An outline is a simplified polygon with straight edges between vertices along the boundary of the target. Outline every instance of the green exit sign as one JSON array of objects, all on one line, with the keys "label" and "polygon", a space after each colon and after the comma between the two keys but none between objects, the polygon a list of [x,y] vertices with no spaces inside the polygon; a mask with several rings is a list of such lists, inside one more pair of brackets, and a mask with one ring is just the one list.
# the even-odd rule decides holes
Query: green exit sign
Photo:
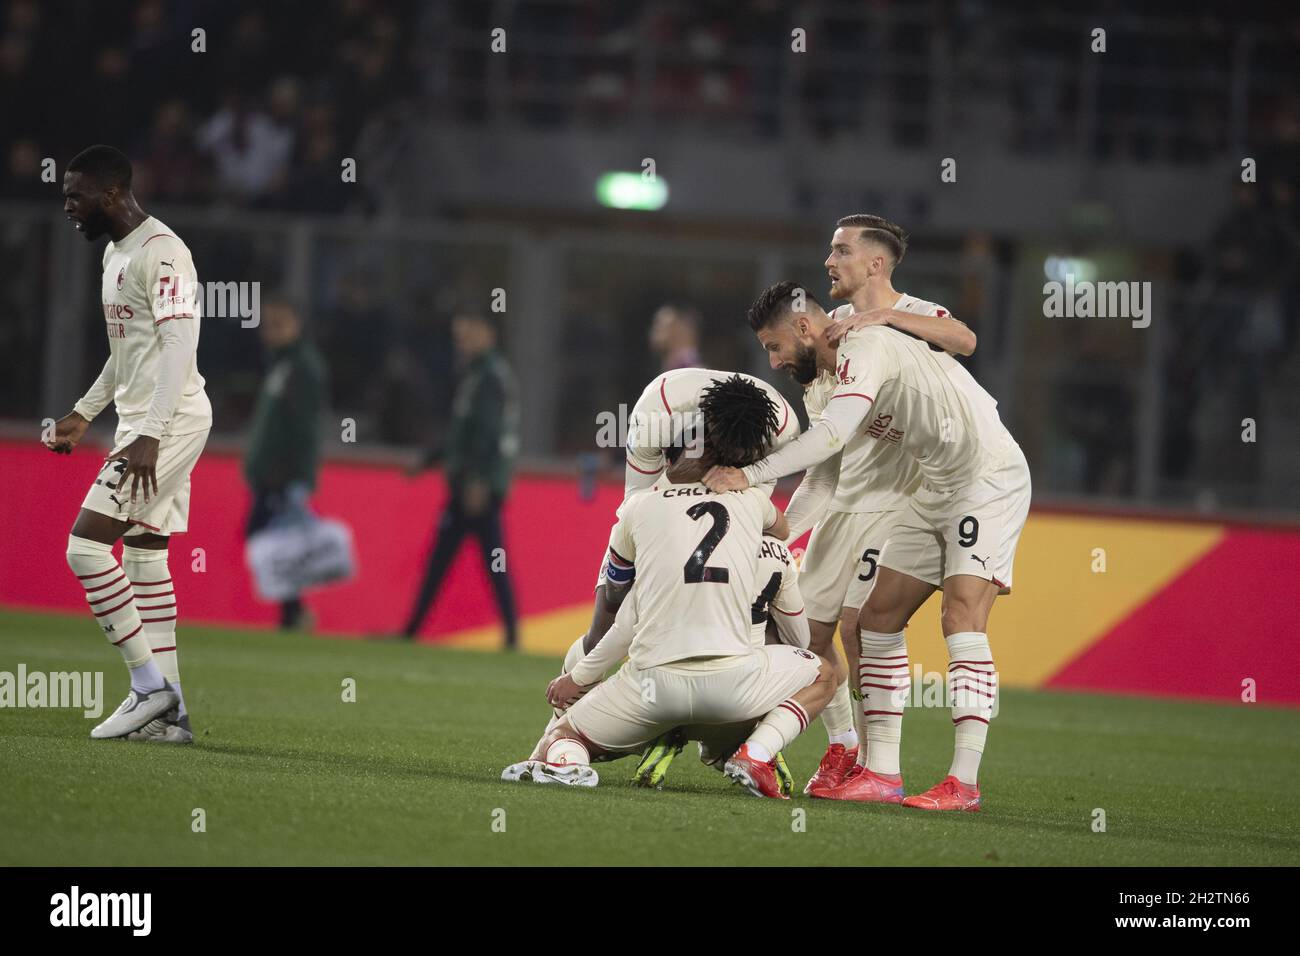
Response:
[{"label": "green exit sign", "polygon": [[603,205],[610,208],[654,211],[663,208],[668,198],[668,185],[661,177],[632,172],[606,172],[598,178],[595,191],[598,201]]}]

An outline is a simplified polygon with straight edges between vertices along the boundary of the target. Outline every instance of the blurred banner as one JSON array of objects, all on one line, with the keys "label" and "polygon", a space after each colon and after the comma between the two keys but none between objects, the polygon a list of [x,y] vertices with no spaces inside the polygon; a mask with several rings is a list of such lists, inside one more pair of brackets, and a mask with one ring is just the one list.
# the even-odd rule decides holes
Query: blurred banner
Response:
[{"label": "blurred banner", "polygon": [[[999,670],[1004,685],[1140,693],[1300,706],[1300,623],[1294,612],[1293,570],[1300,565],[1300,530],[1037,510],[1025,529],[1014,592],[994,609]],[[336,463],[324,465],[314,506],[354,529],[358,576],[308,598],[321,632],[343,636],[390,633],[400,627],[417,588],[446,492],[439,474],[408,480],[398,468]],[[521,477],[505,510],[507,562],[517,582],[524,650],[560,655],[589,622],[593,585],[622,488],[603,483],[585,500],[575,479],[526,476]],[[94,448],[86,444],[71,458],[58,457],[34,444],[0,443],[0,472],[8,477],[13,498],[2,519],[7,541],[21,543],[0,555],[0,606],[80,611],[85,599],[64,563],[65,539],[82,492],[101,463]],[[186,621],[274,627],[276,608],[258,601],[243,558],[243,531],[250,500],[234,456],[209,451],[196,468],[190,530],[172,544],[172,566]],[[481,557],[471,542],[461,553],[422,633],[430,638],[469,647],[498,647],[501,637]],[[947,668],[935,596],[908,629],[914,672],[920,679]],[[87,621],[87,641],[97,637]]]}]

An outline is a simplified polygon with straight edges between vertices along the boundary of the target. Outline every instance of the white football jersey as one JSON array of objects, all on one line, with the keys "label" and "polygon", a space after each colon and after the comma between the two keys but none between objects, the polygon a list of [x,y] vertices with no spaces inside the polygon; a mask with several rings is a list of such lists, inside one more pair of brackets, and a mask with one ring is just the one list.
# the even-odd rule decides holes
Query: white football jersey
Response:
[{"label": "white football jersey", "polygon": [[683,427],[693,427],[703,391],[713,384],[738,374],[762,389],[777,407],[778,429],[771,449],[779,448],[800,432],[798,420],[791,407],[778,390],[763,380],[749,374],[697,368],[683,368],[663,373],[646,386],[632,410],[628,426],[625,493],[648,487],[658,478],[667,463],[662,449],[671,446]]},{"label": "white football jersey", "polygon": [[[834,512],[857,513],[900,510],[920,482],[920,470],[915,460],[896,445],[875,441],[861,430],[846,442],[842,454],[838,482],[828,510]],[[804,401],[811,425],[818,421],[837,387],[836,373],[824,371],[805,390]],[[937,304],[902,294],[892,308],[920,315],[944,317],[951,313]],[[833,319],[843,318],[854,313],[851,304],[837,307],[829,316]]]},{"label": "white football jersey", "polygon": [[939,492],[962,488],[1019,449],[997,414],[996,402],[950,354],[931,349],[928,344],[892,328],[875,325],[849,334],[841,341],[837,356],[837,385],[829,400],[870,403],[858,431],[878,446],[898,448],[916,462],[923,484]]},{"label": "white football jersey", "polygon": [[784,543],[769,535],[763,535],[758,555],[757,577],[758,593],[751,608],[751,643],[758,649],[765,645],[767,624],[774,614],[795,615],[802,613],[804,605],[797,583],[799,570]]},{"label": "white football jersey", "polygon": [[714,494],[699,482],[678,484],[661,477],[651,488],[628,496],[619,510],[619,519],[611,535],[611,561],[635,567],[635,584],[625,600],[635,602],[636,633],[627,656],[640,669],[692,658],[746,655],[752,652],[751,610],[759,589],[756,583],[762,530],[776,520],[776,509],[760,489]]},{"label": "white football jersey", "polygon": [[112,400],[117,410],[118,424],[114,452],[142,434],[158,438],[191,434],[211,428],[211,407],[192,351],[183,369],[184,377],[174,409],[151,409],[160,371],[162,342],[170,331],[160,328],[170,322],[193,323],[179,347],[196,345],[202,309],[196,272],[188,247],[164,224],[151,216],[120,241],[109,243],[104,252],[101,300],[111,354],[98,381],[76,407],[79,413],[91,420]]}]

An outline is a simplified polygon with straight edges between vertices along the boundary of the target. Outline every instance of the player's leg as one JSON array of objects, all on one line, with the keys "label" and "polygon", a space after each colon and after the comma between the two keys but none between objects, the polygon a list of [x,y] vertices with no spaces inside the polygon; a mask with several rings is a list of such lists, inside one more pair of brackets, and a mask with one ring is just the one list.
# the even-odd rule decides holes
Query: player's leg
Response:
[{"label": "player's leg", "polygon": [[90,611],[112,645],[120,651],[130,674],[131,690],[126,699],[111,715],[92,730],[91,737],[102,738],[122,736],[138,729],[175,705],[178,698],[167,686],[165,678],[155,661],[128,578],[112,552],[113,543],[130,527],[127,522],[83,507],[70,533],[66,553],[68,565],[84,590]]},{"label": "player's leg", "polygon": [[856,767],[865,767],[867,756],[867,732],[859,678],[861,649],[860,630],[860,612],[875,585],[879,570],[879,560],[885,549],[891,534],[900,516],[899,511],[884,511],[861,516],[860,536],[856,544],[857,565],[849,579],[840,613],[839,630],[841,644],[848,666],[855,724],[859,742]]},{"label": "player's leg", "polygon": [[[657,668],[642,672],[628,662],[613,677],[600,684],[571,706],[566,714],[544,736],[537,749],[539,757],[507,768],[502,778],[594,787],[600,778],[590,766],[592,760],[639,752],[650,741],[684,721],[689,693],[681,690],[684,681]],[[646,680],[654,686],[656,693],[644,694]]]},{"label": "player's leg", "polygon": [[122,566],[129,581],[154,660],[163,676],[178,696],[177,707],[127,737],[131,739],[145,739],[163,742],[188,743],[193,740],[179,676],[177,649],[177,598],[168,565],[168,535],[140,532],[137,528],[124,536]]},{"label": "player's leg", "polygon": [[469,524],[465,515],[458,495],[454,493],[440,517],[435,545],[429,559],[424,578],[402,632],[403,637],[410,639],[414,637],[430,608],[469,528]]},{"label": "player's leg", "polygon": [[804,792],[811,793],[837,786],[857,761],[860,744],[849,681],[849,671],[834,642],[834,635],[854,566],[855,551],[863,517],[856,514],[831,512],[815,527],[801,565],[799,581],[809,618],[810,649],[830,665],[837,681],[834,694],[821,715],[828,739],[827,747],[817,770],[805,785]]},{"label": "player's leg", "polygon": [[988,635],[988,619],[997,594],[1010,592],[1015,549],[1028,512],[1030,493],[1029,471],[1020,455],[999,470],[976,482],[949,502],[940,527],[943,534],[946,570],[941,621],[949,656],[948,684],[954,729],[954,756],[947,777],[927,792],[907,798],[906,806],[938,810],[979,810],[978,772],[996,702],[997,675]]},{"label": "player's leg", "polygon": [[775,757],[797,737],[830,701],[836,690],[835,675],[827,660],[795,647],[763,647],[757,654],[750,673],[736,689],[733,704],[739,711],[756,707],[763,714],[746,741],[726,764],[727,777],[742,785],[753,795],[784,798],[776,772]]},{"label": "player's leg", "polygon": [[500,518],[501,500],[494,494],[484,512],[471,519],[474,532],[479,542],[484,563],[503,621],[507,649],[518,648],[518,627],[516,605],[505,555],[504,539]]},{"label": "player's leg", "polygon": [[826,797],[853,801],[899,803],[904,796],[900,762],[901,735],[904,709],[910,689],[910,672],[905,637],[905,624],[936,589],[934,585],[888,567],[880,567],[870,593],[858,614],[859,655],[857,676],[865,736],[866,759],[862,769]]}]

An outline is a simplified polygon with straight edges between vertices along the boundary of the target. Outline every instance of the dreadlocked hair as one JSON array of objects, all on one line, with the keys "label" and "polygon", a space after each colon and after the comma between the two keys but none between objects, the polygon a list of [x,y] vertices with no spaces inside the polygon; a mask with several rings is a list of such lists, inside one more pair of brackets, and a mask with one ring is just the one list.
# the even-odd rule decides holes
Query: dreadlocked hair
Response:
[{"label": "dreadlocked hair", "polygon": [[743,467],[763,458],[779,426],[776,405],[760,387],[738,374],[704,388],[699,407],[704,421],[704,443],[718,466]]}]

